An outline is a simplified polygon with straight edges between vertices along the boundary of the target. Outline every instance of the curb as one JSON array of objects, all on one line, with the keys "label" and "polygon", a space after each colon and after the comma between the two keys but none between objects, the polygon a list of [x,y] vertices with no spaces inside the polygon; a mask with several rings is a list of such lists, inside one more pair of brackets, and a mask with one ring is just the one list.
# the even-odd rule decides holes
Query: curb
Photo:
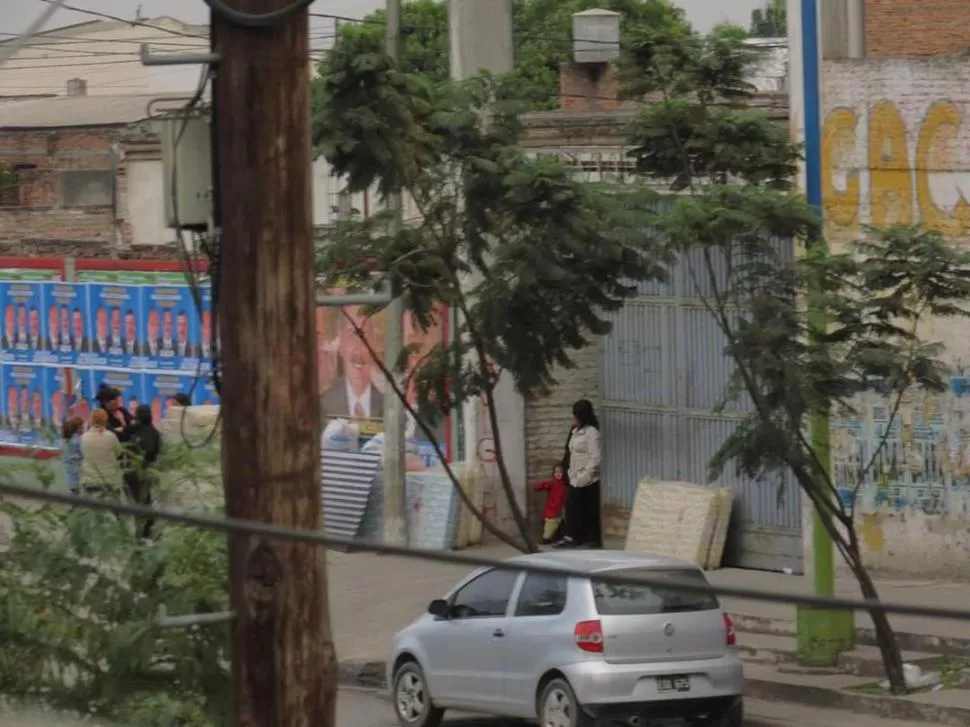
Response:
[{"label": "curb", "polygon": [[338,684],[342,686],[372,689],[387,689],[386,668],[385,662],[360,660],[341,660],[338,664]]},{"label": "curb", "polygon": [[769,702],[785,702],[823,708],[834,709],[882,718],[924,722],[955,727],[964,727],[970,723],[970,709],[922,703],[901,699],[846,692],[841,690],[756,679],[746,677],[744,695]]},{"label": "curb", "polygon": [[[950,656],[970,656],[970,639],[896,631],[897,642],[902,651],[922,652]],[[790,637],[796,637],[795,623],[788,620],[767,618],[741,614],[730,614],[737,631],[757,634]],[[874,629],[860,626],[856,631],[856,641],[858,645],[878,646]]]}]

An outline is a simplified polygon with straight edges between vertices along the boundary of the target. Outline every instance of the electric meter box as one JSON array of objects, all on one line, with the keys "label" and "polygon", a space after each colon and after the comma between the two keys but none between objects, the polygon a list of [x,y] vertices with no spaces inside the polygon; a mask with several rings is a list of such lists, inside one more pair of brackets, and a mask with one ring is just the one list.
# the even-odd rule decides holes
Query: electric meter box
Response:
[{"label": "electric meter box", "polygon": [[160,122],[164,198],[166,223],[169,228],[198,229],[207,229],[212,213],[212,195],[213,191],[210,122],[205,117],[170,118]]}]

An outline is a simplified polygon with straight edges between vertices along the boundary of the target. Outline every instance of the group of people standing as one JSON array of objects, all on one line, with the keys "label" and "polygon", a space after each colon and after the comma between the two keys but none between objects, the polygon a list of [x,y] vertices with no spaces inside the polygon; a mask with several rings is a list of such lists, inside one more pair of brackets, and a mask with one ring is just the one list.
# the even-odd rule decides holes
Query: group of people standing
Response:
[{"label": "group of people standing", "polygon": [[568,433],[563,461],[554,467],[553,478],[536,485],[536,489],[548,491],[543,513],[544,525],[542,542],[556,548],[602,548],[601,501],[601,485],[600,478],[601,454],[599,424],[592,403],[582,398],[572,406],[573,424]]},{"label": "group of people standing", "polygon": [[[154,425],[151,406],[139,405],[133,415],[125,408],[122,392],[103,383],[96,396],[98,408],[92,411],[86,432],[83,418],[76,415],[69,416],[63,423],[63,459],[67,484],[73,494],[85,494],[93,496],[116,495],[124,491],[136,503],[148,506],[152,503],[153,467],[162,451],[162,437]],[[153,521],[141,523],[141,537],[150,537]]]}]

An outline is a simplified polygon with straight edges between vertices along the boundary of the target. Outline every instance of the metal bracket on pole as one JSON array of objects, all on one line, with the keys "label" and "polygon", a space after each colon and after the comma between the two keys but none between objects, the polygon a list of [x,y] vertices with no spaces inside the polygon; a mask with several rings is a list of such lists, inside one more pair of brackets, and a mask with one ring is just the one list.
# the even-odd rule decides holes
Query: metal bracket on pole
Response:
[{"label": "metal bracket on pole", "polygon": [[161,628],[187,628],[196,626],[220,624],[232,621],[235,617],[234,613],[230,612],[222,612],[207,614],[191,614],[180,616],[171,617],[167,616],[167,610],[165,606],[161,605],[158,610],[157,625]]},{"label": "metal bracket on pole", "polygon": [[393,298],[390,282],[383,282],[377,292],[371,293],[353,293],[341,295],[330,295],[318,292],[315,303],[320,306],[333,307],[339,307],[349,305],[378,305],[390,303]]},{"label": "metal bracket on pole", "polygon": [[148,44],[141,44],[140,49],[140,60],[144,66],[161,66],[184,65],[215,64],[220,60],[218,54],[206,53],[202,54],[196,53],[176,53],[154,54],[150,51]]}]

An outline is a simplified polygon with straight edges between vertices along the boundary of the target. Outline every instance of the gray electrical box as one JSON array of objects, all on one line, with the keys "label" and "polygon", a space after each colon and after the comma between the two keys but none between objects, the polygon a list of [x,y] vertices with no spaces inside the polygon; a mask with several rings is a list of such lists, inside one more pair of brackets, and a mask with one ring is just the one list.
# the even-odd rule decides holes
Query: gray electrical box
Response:
[{"label": "gray electrical box", "polygon": [[165,213],[167,226],[172,228],[195,229],[205,229],[209,223],[212,211],[212,169],[210,121],[203,117],[165,119],[160,122]]}]

